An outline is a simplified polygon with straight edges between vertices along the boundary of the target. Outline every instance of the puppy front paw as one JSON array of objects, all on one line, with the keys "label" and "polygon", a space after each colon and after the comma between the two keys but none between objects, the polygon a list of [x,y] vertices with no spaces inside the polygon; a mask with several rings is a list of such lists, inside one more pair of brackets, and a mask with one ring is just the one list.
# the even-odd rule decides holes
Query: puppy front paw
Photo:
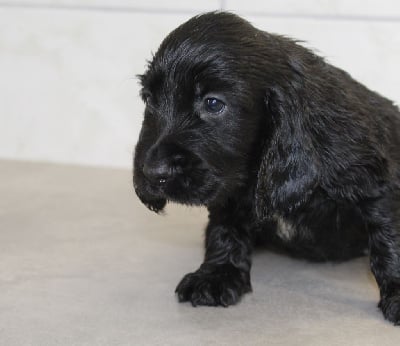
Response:
[{"label": "puppy front paw", "polygon": [[231,264],[203,264],[196,272],[187,274],[178,285],[175,291],[180,302],[190,301],[193,306],[201,305],[214,306],[222,306],[226,307],[237,303],[243,294],[251,291],[249,273],[240,270]]},{"label": "puppy front paw", "polygon": [[398,293],[393,295],[387,296],[381,299],[378,306],[382,311],[385,318],[396,325],[400,325],[400,292],[396,292]]}]

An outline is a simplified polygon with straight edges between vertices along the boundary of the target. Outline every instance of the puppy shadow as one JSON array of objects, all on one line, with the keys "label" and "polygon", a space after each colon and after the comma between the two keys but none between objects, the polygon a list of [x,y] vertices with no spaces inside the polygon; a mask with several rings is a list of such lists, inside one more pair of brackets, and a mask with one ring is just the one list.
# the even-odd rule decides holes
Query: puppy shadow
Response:
[{"label": "puppy shadow", "polygon": [[[370,319],[373,313],[380,314],[377,305],[379,298],[379,291],[375,280],[369,268],[369,260],[366,256],[343,262],[313,262],[288,256],[285,251],[268,249],[268,251],[258,249],[255,253],[253,259],[252,279],[253,287],[253,298],[271,292],[283,301],[288,297],[307,308],[321,311],[328,308],[329,314],[336,313],[342,314],[345,310],[347,315],[355,315],[359,318]],[[272,302],[266,298],[266,305]]]}]

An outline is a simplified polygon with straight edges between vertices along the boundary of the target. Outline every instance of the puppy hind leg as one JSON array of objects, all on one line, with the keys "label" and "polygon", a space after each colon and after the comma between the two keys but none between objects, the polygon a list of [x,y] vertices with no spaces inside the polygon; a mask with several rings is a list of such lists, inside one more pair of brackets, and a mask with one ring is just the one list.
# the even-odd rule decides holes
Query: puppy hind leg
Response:
[{"label": "puppy hind leg", "polygon": [[233,305],[238,302],[241,296],[251,290],[250,278],[251,258],[251,248],[252,250],[250,230],[242,225],[232,224],[232,219],[228,222],[221,222],[220,218],[214,218],[210,215],[210,222],[206,231],[206,250],[204,262],[197,271],[187,274],[177,286],[176,291],[178,298],[180,302],[190,301],[194,307],[198,305],[225,306]]},{"label": "puppy hind leg", "polygon": [[368,206],[367,211],[368,218],[367,222],[369,237],[369,244],[371,269],[377,281],[380,291],[380,301],[378,306],[382,311],[385,318],[396,325],[400,325],[400,202],[391,199],[383,199],[373,202],[373,204]]}]

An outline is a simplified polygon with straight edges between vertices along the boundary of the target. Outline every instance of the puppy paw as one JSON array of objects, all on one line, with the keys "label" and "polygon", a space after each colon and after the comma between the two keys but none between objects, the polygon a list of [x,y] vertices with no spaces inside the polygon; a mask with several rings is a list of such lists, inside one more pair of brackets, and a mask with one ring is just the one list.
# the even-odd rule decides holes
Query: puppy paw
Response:
[{"label": "puppy paw", "polygon": [[222,306],[226,307],[237,303],[243,294],[251,291],[251,287],[250,283],[249,274],[242,271],[230,264],[223,264],[217,265],[203,264],[196,272],[187,274],[178,285],[175,291],[180,302],[190,301],[193,306],[201,305],[214,306]]},{"label": "puppy paw", "polygon": [[400,325],[400,292],[398,292],[398,293],[381,299],[378,306],[382,311],[385,318],[390,321],[396,325]]}]

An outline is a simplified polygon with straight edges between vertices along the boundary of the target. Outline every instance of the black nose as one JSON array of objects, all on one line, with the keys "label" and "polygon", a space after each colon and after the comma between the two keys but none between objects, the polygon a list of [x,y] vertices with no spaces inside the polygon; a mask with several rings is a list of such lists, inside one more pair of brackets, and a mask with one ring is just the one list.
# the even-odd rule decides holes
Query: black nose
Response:
[{"label": "black nose", "polygon": [[146,177],[150,182],[158,184],[163,184],[165,183],[172,177],[173,173],[172,167],[166,162],[159,162],[157,163],[145,163],[143,167],[143,172]]}]

